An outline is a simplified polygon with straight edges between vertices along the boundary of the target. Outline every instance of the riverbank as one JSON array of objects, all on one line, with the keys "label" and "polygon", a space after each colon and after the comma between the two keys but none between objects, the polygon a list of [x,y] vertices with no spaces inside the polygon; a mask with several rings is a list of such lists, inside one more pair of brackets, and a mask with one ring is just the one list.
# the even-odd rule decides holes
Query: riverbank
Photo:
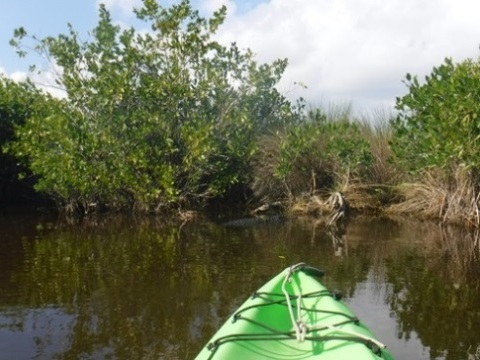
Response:
[{"label": "riverbank", "polygon": [[344,186],[340,192],[312,194],[295,198],[287,207],[287,212],[293,215],[309,215],[319,217],[324,217],[327,224],[334,222],[351,214],[371,214],[389,216],[404,216],[411,217],[421,220],[431,220],[449,224],[459,225],[471,228],[478,228],[480,224],[480,211],[478,205],[478,196],[474,185],[469,177],[458,175],[453,184],[440,181],[429,173],[421,182],[409,183],[404,183],[396,185],[375,185],[357,184]]}]

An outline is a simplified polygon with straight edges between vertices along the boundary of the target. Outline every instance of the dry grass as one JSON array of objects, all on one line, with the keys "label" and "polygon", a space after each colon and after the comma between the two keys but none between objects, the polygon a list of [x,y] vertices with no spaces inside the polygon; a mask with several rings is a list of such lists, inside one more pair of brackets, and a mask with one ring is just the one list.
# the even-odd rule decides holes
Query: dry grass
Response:
[{"label": "dry grass", "polygon": [[290,208],[289,212],[295,215],[325,215],[329,213],[331,209],[328,203],[328,196],[324,196],[317,194],[310,196],[302,196],[295,199]]},{"label": "dry grass", "polygon": [[398,187],[399,191],[402,195],[403,201],[389,207],[388,213],[397,213],[413,215],[426,219],[440,219],[446,223],[455,223],[471,225],[476,227],[480,225],[480,215],[479,204],[480,196],[477,183],[466,170],[459,168],[453,177],[449,178],[439,172],[428,172],[420,183],[404,184]]},{"label": "dry grass", "polygon": [[374,213],[382,212],[389,204],[395,201],[398,197],[393,186],[380,184],[369,184],[351,183],[343,189],[343,193],[350,209],[355,212]]},{"label": "dry grass", "polygon": [[[376,213],[381,212],[392,202],[399,197],[394,193],[395,189],[393,186],[383,185],[364,185],[351,182],[342,186],[341,193],[345,199],[346,205],[350,211],[358,213]],[[296,198],[289,210],[294,214],[304,215],[308,214],[315,215],[324,215],[330,213],[331,209],[331,193],[325,194],[307,195]]]},{"label": "dry grass", "polygon": [[394,115],[391,111],[387,110],[378,109],[368,116],[363,118],[360,122],[363,136],[366,141],[370,144],[370,150],[374,158],[374,162],[369,169],[369,179],[372,183],[381,184],[393,184],[399,179],[399,172],[392,164],[390,160],[392,155],[392,152],[389,143],[392,136],[392,129],[390,122]]},{"label": "dry grass", "polygon": [[286,187],[279,179],[274,176],[280,155],[280,147],[281,137],[272,134],[263,136],[259,141],[259,148],[251,164],[252,167],[253,177],[251,184],[251,188],[255,197],[264,203],[268,203],[276,201],[285,197],[288,189]]},{"label": "dry grass", "polygon": [[315,195],[302,199],[299,201],[294,202],[290,209],[290,213],[298,215],[310,215],[314,214],[319,216],[320,223],[321,222],[328,227],[336,225],[340,220],[345,218],[347,214],[348,206],[342,193],[338,192],[333,192],[328,198]]}]

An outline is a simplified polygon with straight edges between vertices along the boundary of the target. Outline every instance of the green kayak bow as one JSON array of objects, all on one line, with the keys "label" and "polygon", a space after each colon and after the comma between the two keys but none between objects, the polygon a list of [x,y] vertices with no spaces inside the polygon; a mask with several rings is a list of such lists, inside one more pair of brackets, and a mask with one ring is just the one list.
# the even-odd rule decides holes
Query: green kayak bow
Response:
[{"label": "green kayak bow", "polygon": [[337,296],[322,285],[318,280],[324,273],[319,270],[302,263],[288,268],[268,282],[256,292],[230,317],[198,355],[196,360],[213,359],[251,360],[258,359],[296,359],[343,360],[384,359],[393,360],[393,356],[386,350],[386,346],[376,339],[372,333]]}]

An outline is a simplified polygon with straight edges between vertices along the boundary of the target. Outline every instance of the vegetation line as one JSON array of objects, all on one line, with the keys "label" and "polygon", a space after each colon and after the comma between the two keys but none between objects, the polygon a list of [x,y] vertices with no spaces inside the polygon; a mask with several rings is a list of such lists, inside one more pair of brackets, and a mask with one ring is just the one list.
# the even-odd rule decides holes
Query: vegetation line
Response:
[{"label": "vegetation line", "polygon": [[11,43],[22,57],[28,54],[24,49],[34,49],[61,70],[57,83],[66,93],[65,99],[54,98],[29,81],[19,83],[0,77],[0,199],[3,204],[35,191],[53,200],[62,211],[80,215],[102,211],[156,212],[204,207],[216,202],[283,203],[293,212],[320,213],[330,194],[341,194],[351,211],[401,213],[479,227],[480,103],[480,62],[468,59],[456,64],[449,58],[422,81],[408,73],[404,81],[410,92],[396,101],[397,115],[378,113],[367,119],[359,119],[352,115],[349,106],[309,107],[302,98],[293,103],[275,89],[287,66],[287,59],[280,59],[268,64],[258,64],[249,50],[241,50],[234,44],[225,47],[214,40],[214,35],[225,19],[226,8],[222,7],[209,18],[204,18],[185,0],[166,9],[152,0],[145,0],[134,14],[152,30],[147,32],[117,27],[104,6],[99,5],[99,19],[90,39],[83,41],[71,26],[68,33],[42,39],[29,35],[24,28],[16,29]]}]

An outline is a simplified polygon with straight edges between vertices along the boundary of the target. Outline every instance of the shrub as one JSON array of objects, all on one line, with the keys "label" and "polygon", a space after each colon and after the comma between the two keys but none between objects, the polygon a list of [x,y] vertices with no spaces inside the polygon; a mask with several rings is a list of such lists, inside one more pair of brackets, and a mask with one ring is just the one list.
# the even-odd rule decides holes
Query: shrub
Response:
[{"label": "shrub", "polygon": [[[28,166],[39,176],[38,189],[51,194],[62,204],[85,209],[105,205],[111,208],[138,208],[152,210],[168,204],[189,201],[199,202],[223,194],[233,185],[247,181],[249,160],[255,151],[255,137],[269,129],[284,126],[294,117],[291,105],[274,87],[280,79],[287,64],[286,60],[278,60],[270,64],[256,64],[250,51],[241,51],[235,44],[225,47],[211,39],[225,18],[227,9],[223,7],[209,19],[201,18],[186,0],[169,8],[163,8],[153,0],[144,0],[141,8],[134,11],[138,18],[151,26],[151,32],[143,33],[113,25],[109,12],[101,5],[99,9],[99,21],[90,41],[81,42],[77,33],[70,27],[69,33],[44,39],[32,38],[37,44],[36,49],[55,61],[63,69],[58,83],[66,90],[67,99],[47,117],[32,117],[19,131],[15,153],[26,155]],[[24,29],[17,29],[13,44],[21,49],[22,42],[28,39]]]},{"label": "shrub", "polygon": [[393,123],[395,133],[393,137],[392,146],[398,161],[402,162],[407,170],[415,172],[437,167],[455,170],[456,166],[461,166],[478,172],[480,164],[480,121],[480,62],[469,59],[459,63],[455,63],[450,59],[445,59],[444,64],[433,68],[432,73],[425,78],[425,82],[421,84],[416,76],[407,74],[405,81],[409,91],[407,95],[397,99],[396,107],[399,111],[399,115]]},{"label": "shrub", "polygon": [[47,95],[40,92],[29,82],[21,83],[17,83],[0,76],[0,203],[32,201],[36,197],[33,190],[33,180],[28,169],[20,165],[18,159],[8,152],[10,144],[15,138],[15,129],[25,123],[28,118],[39,115],[46,116],[50,109],[57,102]]}]

